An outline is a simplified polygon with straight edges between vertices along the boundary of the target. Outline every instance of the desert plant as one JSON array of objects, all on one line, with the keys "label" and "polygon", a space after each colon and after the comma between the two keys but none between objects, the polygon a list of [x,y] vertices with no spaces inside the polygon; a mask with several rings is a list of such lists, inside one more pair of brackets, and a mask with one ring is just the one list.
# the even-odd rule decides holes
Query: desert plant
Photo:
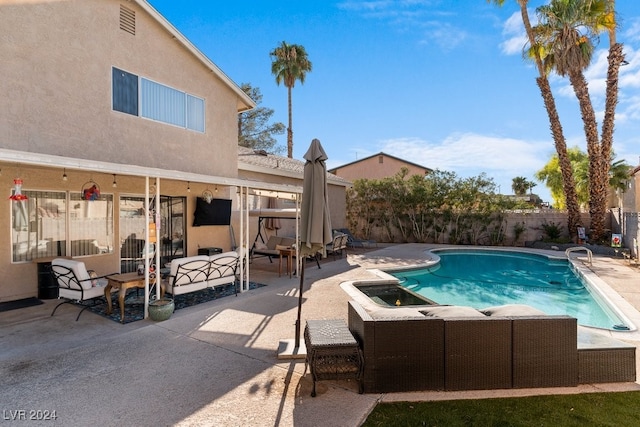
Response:
[{"label": "desert plant", "polygon": [[555,242],[559,240],[562,234],[562,226],[553,222],[548,223],[546,222],[541,224],[542,229],[546,235],[546,239],[544,240]]},{"label": "desert plant", "polygon": [[516,244],[519,240],[521,235],[526,231],[526,227],[524,223],[525,222],[518,222],[513,226],[514,236],[514,244]]}]

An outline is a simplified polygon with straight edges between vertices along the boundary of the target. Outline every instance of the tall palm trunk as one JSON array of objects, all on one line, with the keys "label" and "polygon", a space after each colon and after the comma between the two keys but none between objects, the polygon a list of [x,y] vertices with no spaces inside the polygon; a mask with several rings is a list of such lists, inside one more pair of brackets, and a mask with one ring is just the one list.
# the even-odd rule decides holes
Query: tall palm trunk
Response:
[{"label": "tall palm trunk", "polygon": [[570,71],[568,75],[572,86],[580,107],[587,144],[587,150],[590,161],[588,170],[589,180],[589,208],[591,220],[591,240],[600,241],[604,234],[604,224],[606,212],[607,178],[602,175],[603,169],[602,165],[603,161],[594,109],[590,99],[588,88],[588,84],[584,75],[581,71]]},{"label": "tall palm trunk", "polygon": [[[616,106],[618,102],[618,81],[619,69],[624,59],[624,55],[622,51],[623,45],[615,42],[615,29],[609,33],[610,41],[610,46],[608,60],[608,69],[606,87],[606,93],[605,110],[602,128],[601,141],[601,153],[599,169],[601,171],[602,187],[603,194],[602,198],[606,204],[609,182],[609,174],[614,131],[615,113]],[[606,216],[606,205],[604,205],[602,214]]]},{"label": "tall palm trunk", "polygon": [[619,69],[624,59],[624,55],[622,51],[623,45],[615,42],[610,48],[608,59],[608,70],[606,88],[606,94],[605,111],[602,129],[601,142],[601,149],[604,162],[608,167],[610,164],[610,159],[613,141],[615,111],[618,101],[618,81]]},{"label": "tall palm trunk", "polygon": [[293,158],[293,141],[292,118],[292,87],[288,85],[288,117],[287,140],[287,152],[288,158]]},{"label": "tall palm trunk", "polygon": [[[605,109],[601,133],[600,152],[600,156],[598,159],[599,178],[602,180],[599,184],[599,188],[602,193],[598,198],[603,204],[600,210],[603,218],[603,228],[601,238],[604,234],[604,220],[606,213],[606,206],[607,194],[609,187],[609,177],[613,140],[615,116],[615,111],[618,101],[618,83],[619,69],[624,60],[623,45],[617,42],[616,37],[616,26],[614,25],[608,29],[609,41],[608,70],[607,75]],[[608,7],[609,11],[614,17],[615,7],[615,0],[608,0]]]},{"label": "tall palm trunk", "polygon": [[[538,51],[535,51],[535,62],[538,70],[539,76],[536,80],[542,96],[549,118],[551,131],[553,136],[555,146],[559,161],[562,176],[566,207],[568,212],[567,225],[570,236],[573,236],[576,228],[581,222],[580,215],[580,211],[572,168],[567,151],[566,142],[554,99],[543,64]],[[530,45],[535,46],[536,42],[527,11],[528,0],[517,0],[520,6],[522,19]]]},{"label": "tall palm trunk", "polygon": [[613,137],[615,113],[617,102],[619,68],[624,58],[621,44],[614,43],[610,48],[606,93],[605,114],[602,129],[602,138],[600,142],[595,114],[588,90],[588,84],[582,72],[569,72],[569,78],[579,103],[583,121],[589,159],[589,208],[591,220],[591,239],[598,242],[605,238],[605,224],[607,212],[607,203],[609,184],[609,175]]},{"label": "tall palm trunk", "polygon": [[580,215],[580,211],[571,162],[568,153],[562,127],[556,107],[554,98],[548,80],[545,75],[537,78],[537,83],[540,89],[549,118],[550,122],[550,128],[552,133],[559,162],[562,177],[566,208],[568,213],[567,226],[571,236],[581,221]]}]

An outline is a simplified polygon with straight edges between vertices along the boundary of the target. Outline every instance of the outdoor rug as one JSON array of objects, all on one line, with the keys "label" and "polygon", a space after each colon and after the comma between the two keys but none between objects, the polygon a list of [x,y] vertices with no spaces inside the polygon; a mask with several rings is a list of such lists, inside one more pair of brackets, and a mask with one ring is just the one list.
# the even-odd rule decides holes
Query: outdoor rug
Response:
[{"label": "outdoor rug", "polygon": [[[198,291],[185,294],[179,295],[173,297],[176,310],[188,307],[229,296],[235,296],[234,285],[226,285],[213,288],[208,288]],[[125,309],[124,324],[129,323],[143,319],[144,311],[144,294],[143,290],[131,289],[127,294],[125,301]],[[112,296],[112,312],[110,315],[106,314],[106,301],[100,303],[89,307],[88,310],[114,321],[120,323],[120,311],[116,292]],[[249,290],[257,289],[266,285],[249,281]]]},{"label": "outdoor rug", "polygon": [[32,298],[19,299],[19,300],[4,302],[0,303],[0,312],[29,307],[39,305],[44,303],[36,297],[30,297]]}]

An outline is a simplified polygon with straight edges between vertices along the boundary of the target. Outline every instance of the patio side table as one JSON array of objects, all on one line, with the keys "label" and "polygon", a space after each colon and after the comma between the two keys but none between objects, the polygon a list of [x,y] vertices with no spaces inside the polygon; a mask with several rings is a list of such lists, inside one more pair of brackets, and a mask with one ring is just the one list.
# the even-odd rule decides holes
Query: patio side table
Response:
[{"label": "patio side table", "polygon": [[331,379],[337,380],[344,379],[357,379],[359,388],[359,394],[363,394],[363,377],[364,359],[358,343],[349,330],[344,320],[340,319],[330,320],[308,320],[305,328],[304,337],[307,351],[306,362],[309,365],[313,380],[312,398],[316,396],[316,381]]}]

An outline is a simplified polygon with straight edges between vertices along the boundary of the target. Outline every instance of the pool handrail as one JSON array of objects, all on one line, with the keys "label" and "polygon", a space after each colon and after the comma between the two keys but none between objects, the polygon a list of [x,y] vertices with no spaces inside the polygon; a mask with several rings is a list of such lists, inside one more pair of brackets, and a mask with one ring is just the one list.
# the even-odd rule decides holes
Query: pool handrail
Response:
[{"label": "pool handrail", "polygon": [[570,259],[570,254],[574,252],[581,251],[586,251],[589,265],[592,266],[592,251],[588,248],[581,246],[577,246],[579,247],[573,247],[566,249],[565,253],[568,259]]}]

